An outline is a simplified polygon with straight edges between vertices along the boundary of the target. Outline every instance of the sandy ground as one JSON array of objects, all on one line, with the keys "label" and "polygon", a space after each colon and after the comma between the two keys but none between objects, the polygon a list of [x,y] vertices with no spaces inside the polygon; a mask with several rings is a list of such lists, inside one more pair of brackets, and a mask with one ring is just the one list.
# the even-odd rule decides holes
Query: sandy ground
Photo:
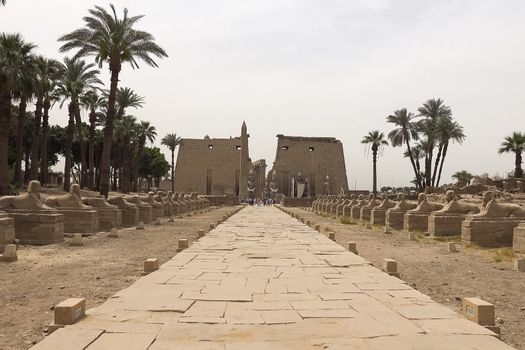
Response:
[{"label": "sandy ground", "polygon": [[72,247],[65,243],[40,247],[34,246],[19,246],[18,261],[11,263],[0,263],[0,350],[18,350],[27,349],[44,337],[43,331],[53,320],[52,306],[70,297],[81,297],[86,299],[87,309],[95,307],[120,290],[127,287],[142,276],[144,259],[156,256],[161,264],[175,255],[179,238],[186,238],[191,241],[196,240],[198,229],[207,229],[210,223],[214,223],[225,214],[233,211],[233,207],[225,207],[206,213],[180,219],[175,219],[175,223],[167,223],[167,219],[162,220],[163,226],[147,225],[145,231],[138,231],[133,228],[120,230],[118,239],[108,238],[105,233],[85,239],[84,247]]},{"label": "sandy ground", "polygon": [[321,232],[326,233],[326,227],[336,232],[336,241],[346,247],[348,241],[356,241],[359,254],[381,269],[382,258],[392,258],[398,261],[398,268],[402,279],[418,290],[430,296],[436,301],[460,312],[462,297],[479,297],[495,305],[496,318],[500,318],[501,338],[504,342],[518,349],[525,350],[525,273],[514,271],[512,263],[507,261],[495,262],[494,250],[466,247],[458,243],[459,253],[448,253],[446,243],[420,236],[418,241],[408,241],[406,233],[394,230],[390,235],[384,234],[382,226],[367,229],[359,225],[346,225],[326,217],[319,216],[311,212],[300,209],[291,209],[306,219],[321,225]]}]

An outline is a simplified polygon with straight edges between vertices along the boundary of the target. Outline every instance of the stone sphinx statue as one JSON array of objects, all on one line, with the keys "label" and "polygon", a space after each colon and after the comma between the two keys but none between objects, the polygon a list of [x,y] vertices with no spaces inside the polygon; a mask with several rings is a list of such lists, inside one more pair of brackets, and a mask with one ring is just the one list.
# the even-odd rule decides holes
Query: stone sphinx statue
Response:
[{"label": "stone sphinx statue", "polygon": [[445,197],[447,202],[443,208],[432,213],[430,215],[428,219],[428,231],[431,236],[448,236],[460,234],[463,221],[468,214],[473,214],[481,212],[478,206],[470,203],[461,202],[457,200],[455,192],[452,190],[447,190]]},{"label": "stone sphinx statue", "polygon": [[0,211],[23,210],[29,210],[33,211],[42,210],[52,210],[54,209],[46,205],[45,205],[40,194],[41,186],[39,181],[34,180],[29,183],[27,193],[16,196],[6,196],[0,197]]},{"label": "stone sphinx statue", "polygon": [[440,203],[432,202],[428,201],[426,194],[422,193],[418,195],[418,206],[414,209],[407,211],[404,217],[404,229],[407,231],[419,231],[426,232],[428,229],[428,218],[431,213],[442,209],[444,205]]},{"label": "stone sphinx statue", "polygon": [[351,216],[351,208],[364,198],[362,195],[357,196],[357,197],[354,195],[352,195],[352,199],[344,206],[342,212],[343,218],[350,218]]},{"label": "stone sphinx statue", "polygon": [[155,196],[154,192],[151,191],[145,196],[140,197],[140,199],[148,204],[152,207],[152,219],[155,220],[164,216],[165,214],[165,209],[164,204],[163,204],[159,202],[154,198]]},{"label": "stone sphinx statue", "polygon": [[368,205],[368,200],[362,195],[360,195],[357,203],[351,207],[350,212],[350,217],[357,220],[360,219],[361,208],[367,205]]},{"label": "stone sphinx statue", "polygon": [[137,195],[131,195],[133,196],[128,196],[124,197],[125,200],[130,203],[136,205],[139,211],[139,221],[140,221],[146,224],[152,221],[152,206],[145,202],[141,200],[141,198]]},{"label": "stone sphinx statue", "polygon": [[86,197],[82,199],[83,203],[92,207],[98,212],[98,222],[99,230],[104,231],[111,231],[112,228],[121,228],[123,219],[123,212],[120,208],[115,205],[111,204],[106,200],[104,196],[99,196],[97,197]]},{"label": "stone sphinx statue", "polygon": [[423,193],[421,193],[418,197],[418,206],[414,209],[408,211],[408,213],[430,213],[434,211],[441,210],[444,206],[443,204],[434,202],[431,202],[427,200],[427,195]]},{"label": "stone sphinx statue", "polygon": [[[34,180],[29,183],[27,193],[16,196],[8,196],[0,197],[0,210],[7,212],[7,218],[4,214],[0,214],[0,219],[6,227],[0,228],[0,232],[3,228],[4,243],[9,243],[16,238],[23,244],[43,245],[63,242],[64,238],[64,216],[55,209],[44,204],[40,195],[41,186],[39,181]],[[2,243],[0,238],[0,245]]]},{"label": "stone sphinx statue", "polygon": [[91,206],[84,204],[80,194],[80,187],[77,183],[70,186],[70,193],[62,195],[50,196],[45,200],[45,204],[56,209],[60,213],[64,215],[64,233],[75,233],[90,234],[98,232],[98,212]]},{"label": "stone sphinx statue", "polygon": [[489,247],[512,246],[514,230],[520,223],[525,221],[525,208],[517,204],[497,201],[495,192],[491,191],[484,192],[482,209],[480,213],[467,215],[462,224],[461,237],[463,241],[485,247]]},{"label": "stone sphinx statue", "polygon": [[70,186],[70,193],[62,195],[50,196],[46,199],[44,203],[49,206],[56,208],[73,208],[84,209],[88,210],[93,208],[92,207],[83,203],[80,193],[80,187],[77,183]]},{"label": "stone sphinx statue", "polygon": [[525,218],[525,208],[517,204],[511,203],[506,203],[498,202],[495,196],[495,193],[491,191],[484,192],[483,208],[479,214],[473,215],[480,217],[488,217],[509,218],[513,217],[518,218]]},{"label": "stone sphinx statue", "polygon": [[480,212],[480,208],[476,205],[471,203],[461,202],[457,200],[455,192],[452,190],[448,190],[445,195],[446,203],[444,207],[435,212],[441,214],[461,214],[465,215],[468,214],[475,214]]},{"label": "stone sphinx statue", "polygon": [[344,207],[350,203],[355,199],[355,195],[351,194],[353,195],[345,196],[345,199],[337,206],[335,214],[336,214],[336,217],[342,217],[344,213]]},{"label": "stone sphinx statue", "polygon": [[394,208],[397,204],[389,199],[388,195],[384,194],[382,197],[382,202],[371,210],[370,220],[372,225],[385,225],[386,219],[386,214],[387,210]]},{"label": "stone sphinx statue", "polygon": [[381,204],[381,203],[372,192],[369,196],[368,203],[361,208],[360,211],[360,219],[363,221],[369,221],[371,217],[371,213],[372,209]]}]

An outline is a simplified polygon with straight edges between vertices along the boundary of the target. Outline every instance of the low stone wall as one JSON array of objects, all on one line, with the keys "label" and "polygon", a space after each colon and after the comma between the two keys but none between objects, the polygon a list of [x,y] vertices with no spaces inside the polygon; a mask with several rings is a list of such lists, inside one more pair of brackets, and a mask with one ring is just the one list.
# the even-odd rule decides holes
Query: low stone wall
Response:
[{"label": "low stone wall", "polygon": [[288,207],[311,207],[313,202],[316,198],[308,197],[298,198],[288,197],[284,197],[282,202],[283,206]]},{"label": "low stone wall", "polygon": [[514,218],[503,218],[477,217],[467,216],[462,225],[462,230],[461,237],[464,242],[476,244],[483,247],[509,247],[513,245],[513,238],[514,230],[520,223],[524,219]]},{"label": "low stone wall", "polygon": [[239,204],[239,197],[226,196],[222,195],[204,195],[206,196],[202,196],[210,202],[210,206],[234,206]]}]

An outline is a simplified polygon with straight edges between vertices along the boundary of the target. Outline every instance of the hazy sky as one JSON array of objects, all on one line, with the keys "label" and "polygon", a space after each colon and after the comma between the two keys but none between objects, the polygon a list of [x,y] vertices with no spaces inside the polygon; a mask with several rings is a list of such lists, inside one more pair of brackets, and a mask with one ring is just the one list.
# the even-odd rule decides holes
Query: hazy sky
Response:
[{"label": "hazy sky", "polygon": [[[239,136],[242,120],[246,121],[250,135],[250,154],[253,160],[265,158],[270,169],[275,156],[277,134],[336,137],[343,142],[350,187],[367,188],[371,187],[371,162],[359,140],[370,130],[378,129],[386,133],[391,129],[384,119],[395,110],[405,107],[414,112],[427,98],[440,97],[452,107],[455,119],[464,126],[467,138],[463,146],[452,145],[444,171],[444,179],[447,183],[455,171],[465,169],[475,173],[503,174],[513,169],[512,155],[498,156],[496,150],[503,137],[515,130],[525,131],[525,4],[522,0],[229,0],[166,0],[144,1],[113,1],[119,10],[126,6],[132,15],[146,15],[138,27],[152,33],[171,57],[159,62],[159,70],[143,66],[138,71],[127,68],[121,73],[121,85],[131,87],[146,98],[147,104],[142,110],[130,112],[140,119],[151,121],[157,128],[160,137],[172,131],[185,138]],[[69,0],[7,0],[7,6],[0,9],[0,31],[21,32],[27,40],[38,44],[40,53],[59,59],[57,37],[82,25],[81,19],[94,4],[107,6],[108,2]],[[379,161],[379,185],[404,185],[413,177],[409,161],[402,157],[402,149],[387,148]],[[66,110],[54,109],[51,122],[66,125]],[[108,82],[106,66],[103,79]]]}]

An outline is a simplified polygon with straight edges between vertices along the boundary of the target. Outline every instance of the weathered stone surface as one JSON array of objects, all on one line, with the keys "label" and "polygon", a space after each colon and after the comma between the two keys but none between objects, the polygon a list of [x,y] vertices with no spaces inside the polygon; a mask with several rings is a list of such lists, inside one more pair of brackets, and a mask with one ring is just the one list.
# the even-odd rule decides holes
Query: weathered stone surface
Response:
[{"label": "weathered stone surface", "polygon": [[479,324],[485,326],[495,326],[495,314],[494,305],[483,300],[478,298],[463,298],[462,303],[462,310],[463,314],[466,318]]},{"label": "weathered stone surface", "polygon": [[64,219],[63,223],[64,225],[64,233],[95,233],[99,231],[98,220],[98,212],[94,209],[61,208],[56,208],[58,213],[63,215]]},{"label": "weathered stone surface", "polygon": [[7,215],[9,214],[0,211],[0,251],[4,251],[3,250],[6,244],[12,244],[15,238],[15,233],[14,220]]},{"label": "weathered stone surface", "polygon": [[[140,279],[128,288],[121,291],[96,309],[90,310],[87,318],[72,327],[81,330],[98,330],[103,331],[86,349],[219,349],[223,350],[244,349],[317,349],[321,346],[328,349],[444,349],[509,350],[485,328],[466,320],[450,309],[440,305],[400,280],[387,275],[362,258],[346,251],[323,235],[274,208],[249,208],[244,210],[242,215],[234,216],[178,254],[159,269]],[[58,330],[43,343],[55,341],[63,337]]]},{"label": "weathered stone surface", "polygon": [[414,231],[427,232],[428,228],[428,223],[429,213],[415,213],[407,212],[404,216],[404,223],[403,228],[407,231]]},{"label": "weathered stone surface", "polygon": [[15,228],[15,238],[19,240],[21,244],[44,245],[64,242],[64,216],[55,211],[40,211],[34,212],[31,210],[14,210],[8,213],[9,217],[14,218]]},{"label": "weathered stone surface", "polygon": [[134,204],[127,201],[122,197],[115,197],[107,199],[109,203],[118,207],[122,212],[121,214],[122,226],[127,227],[137,226],[140,220],[139,217],[139,208]]},{"label": "weathered stone surface", "polygon": [[85,315],[85,309],[86,305],[85,303],[85,299],[81,298],[71,298],[62,302],[55,306],[54,315],[54,323],[58,325],[71,325],[77,322],[82,319]]},{"label": "weathered stone surface", "polygon": [[396,229],[403,229],[404,223],[404,216],[406,212],[404,211],[394,211],[390,209],[391,210],[387,210],[385,220],[385,225],[391,228]]},{"label": "weathered stone surface", "polygon": [[463,221],[462,226],[461,238],[464,242],[476,244],[483,247],[491,247],[512,246],[514,230],[525,219],[517,218],[503,218],[491,217],[467,216],[467,218]]},{"label": "weathered stone surface", "polygon": [[456,214],[443,215],[438,212],[433,212],[428,218],[428,233],[432,236],[438,237],[441,236],[448,236],[457,235],[461,234],[462,224],[463,220],[465,219],[466,215]]},{"label": "weathered stone surface", "polygon": [[513,236],[513,250],[518,253],[525,254],[525,223],[521,223],[519,226],[514,229]]}]

